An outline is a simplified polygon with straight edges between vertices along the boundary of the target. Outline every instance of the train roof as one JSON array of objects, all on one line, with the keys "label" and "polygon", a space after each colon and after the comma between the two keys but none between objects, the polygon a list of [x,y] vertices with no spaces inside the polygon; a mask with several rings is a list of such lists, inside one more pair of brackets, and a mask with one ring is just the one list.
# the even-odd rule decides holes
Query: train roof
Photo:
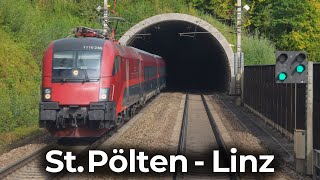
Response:
[{"label": "train roof", "polygon": [[62,38],[64,39],[59,39],[54,41],[54,51],[75,50],[98,50],[102,51],[105,41],[104,39],[94,38]]},{"label": "train roof", "polygon": [[[56,46],[55,47],[56,50],[62,50],[66,47],[68,47],[69,50],[78,49],[82,49],[84,45],[85,46],[94,46],[101,47],[101,51],[103,46],[106,41],[112,42],[112,41],[99,38],[95,38],[89,37],[84,38],[68,37],[70,38],[65,38],[56,40],[53,42]],[[155,58],[162,58],[161,56],[150,53],[137,48],[130,46],[126,46],[133,49],[137,52],[142,54],[151,56]],[[121,46],[119,43],[118,45],[121,47]]]},{"label": "train roof", "polygon": [[73,42],[88,42],[103,43],[105,42],[105,39],[96,38],[90,37],[82,38],[72,37],[68,37],[66,38],[58,39],[52,42],[57,43]]},{"label": "train roof", "polygon": [[138,52],[144,54],[152,56],[156,58],[163,58],[161,56],[153,54],[150,53],[136,48],[134,47],[130,47],[132,48]]}]

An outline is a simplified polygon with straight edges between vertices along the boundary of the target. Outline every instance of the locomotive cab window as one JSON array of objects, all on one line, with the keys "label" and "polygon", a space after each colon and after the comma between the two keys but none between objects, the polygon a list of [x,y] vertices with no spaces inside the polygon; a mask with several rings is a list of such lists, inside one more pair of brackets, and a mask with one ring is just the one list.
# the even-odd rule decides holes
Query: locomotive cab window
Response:
[{"label": "locomotive cab window", "polygon": [[55,52],[53,56],[53,60],[52,79],[54,82],[61,81],[85,81],[98,80],[100,76],[101,53],[97,51],[65,51],[61,52]]},{"label": "locomotive cab window", "polygon": [[100,75],[100,67],[101,53],[86,51],[79,51],[78,53],[77,64],[77,68],[81,70],[83,75],[87,75],[88,77],[89,78],[94,79],[98,79]]},{"label": "locomotive cab window", "polygon": [[74,62],[75,56],[74,52],[70,51],[67,51],[63,52],[58,52],[54,54],[53,61],[53,70],[59,70],[72,69],[74,65]]}]

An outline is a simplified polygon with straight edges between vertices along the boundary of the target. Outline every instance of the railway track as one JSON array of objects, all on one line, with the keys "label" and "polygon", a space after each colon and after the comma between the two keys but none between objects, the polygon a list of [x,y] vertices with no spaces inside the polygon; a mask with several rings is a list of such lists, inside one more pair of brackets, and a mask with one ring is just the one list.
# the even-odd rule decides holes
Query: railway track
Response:
[{"label": "railway track", "polygon": [[111,137],[114,132],[121,128],[134,117],[140,113],[149,103],[153,101],[155,97],[153,97],[147,101],[145,105],[141,108],[137,109],[135,114],[132,114],[132,117],[130,117],[129,121],[125,121],[119,126],[113,129],[98,139],[93,142],[86,145],[77,144],[77,142],[63,142],[63,144],[67,144],[67,146],[59,144],[58,140],[46,146],[18,161],[0,170],[0,180],[5,179],[47,179],[60,179],[66,175],[64,171],[60,173],[56,174],[47,173],[44,168],[43,164],[45,155],[49,150],[56,149],[64,151],[70,151],[75,152],[75,155],[80,156],[79,160],[83,156],[87,155],[88,150],[94,149],[101,145]]},{"label": "railway track", "polygon": [[[183,154],[188,158],[188,162],[194,163],[197,160],[203,160],[206,166],[200,167],[195,166],[195,164],[188,164],[188,173],[182,174],[184,173],[175,174],[173,179],[191,178],[196,179],[208,178],[229,179],[239,179],[238,174],[233,173],[212,173],[212,150],[220,150],[220,161],[225,162],[220,165],[222,167],[229,167],[231,166],[227,163],[230,162],[229,150],[227,150],[220,132],[216,125],[215,120],[210,110],[208,99],[211,100],[202,94],[187,94],[186,97],[182,123],[177,154]],[[67,148],[56,143],[53,143],[36,152],[22,160],[9,167],[0,171],[0,179],[24,179],[28,178],[39,179],[56,179],[64,177],[67,174],[61,173],[56,175],[54,174],[46,173],[44,169],[45,166],[41,166],[41,161],[43,161],[44,154],[49,150],[54,149],[59,149],[63,150]],[[106,135],[91,144],[79,146],[72,146],[72,148],[76,148],[76,154],[85,154],[90,149],[94,149],[107,140],[110,136]],[[225,99],[221,99],[224,103],[224,105],[231,108],[231,104],[225,104],[230,102]],[[234,108],[231,112],[235,112]]]},{"label": "railway track", "polygon": [[56,149],[64,151],[69,151],[73,152],[77,155],[78,159],[81,159],[81,156],[86,156],[88,151],[94,149],[98,147],[110,138],[112,134],[125,125],[126,121],[121,125],[113,129],[101,137],[94,141],[86,139],[88,141],[82,141],[82,142],[65,140],[59,142],[59,140],[48,145],[26,157],[11,165],[5,168],[0,171],[0,179],[42,179],[60,179],[66,175],[65,171],[56,174],[48,173],[45,170],[44,159],[45,155],[49,150]]},{"label": "railway track", "polygon": [[[53,179],[64,176],[64,173],[54,174],[46,173],[43,164],[45,155],[49,150],[56,149],[67,151],[72,151],[79,155],[83,154],[89,150],[89,149],[93,149],[97,147],[109,138],[110,136],[107,134],[92,143],[85,142],[85,144],[71,145],[62,145],[57,142],[52,143],[37,151],[23,159],[7,167],[0,171],[0,179]],[[69,144],[73,144],[72,142]]]},{"label": "railway track", "polygon": [[[125,125],[129,121],[125,121],[119,126],[113,129],[107,133],[103,136],[91,143],[84,145],[74,144],[74,142],[63,142],[63,144],[68,144],[67,146],[59,144],[58,140],[46,146],[18,161],[1,170],[0,171],[0,179],[30,179],[59,179],[65,176],[65,172],[63,172],[56,174],[47,173],[44,168],[43,164],[45,155],[48,151],[53,149],[57,149],[65,151],[71,151],[76,153],[75,155],[79,156],[86,155],[87,150],[95,149],[106,141],[110,138],[112,134]],[[137,109],[136,114],[132,115],[131,119],[150,103],[154,98],[154,97],[147,101],[144,107]]]},{"label": "railway track", "polygon": [[[34,169],[35,165],[39,163],[40,161],[40,157],[45,153],[52,148],[56,147],[56,142],[53,143],[44,147],[28,156],[5,168],[0,171],[0,179],[12,179],[31,178],[35,178],[37,179],[42,177],[46,178],[42,174],[44,173],[37,173],[33,171],[30,171],[30,169]],[[17,172],[21,170],[21,171],[22,172],[18,173]]]},{"label": "railway track", "polygon": [[[183,154],[189,159],[187,160],[192,162],[200,160],[205,160],[203,163],[207,165],[203,167],[198,167],[194,164],[188,164],[188,173],[184,174],[182,173],[178,173],[174,175],[173,179],[190,179],[188,178],[197,179],[207,178],[230,179],[239,179],[238,175],[234,173],[218,173],[216,174],[212,172],[212,150],[216,150],[219,149],[220,155],[221,166],[229,166],[230,159],[229,152],[226,148],[221,134],[216,124],[213,116],[208,106],[207,100],[205,98],[203,94],[199,95],[195,95],[187,94],[186,97],[180,136],[177,154]],[[178,172],[182,172],[179,169]],[[199,132],[199,128],[201,132]],[[211,154],[207,153],[210,152]],[[194,155],[199,154],[201,155]]]}]

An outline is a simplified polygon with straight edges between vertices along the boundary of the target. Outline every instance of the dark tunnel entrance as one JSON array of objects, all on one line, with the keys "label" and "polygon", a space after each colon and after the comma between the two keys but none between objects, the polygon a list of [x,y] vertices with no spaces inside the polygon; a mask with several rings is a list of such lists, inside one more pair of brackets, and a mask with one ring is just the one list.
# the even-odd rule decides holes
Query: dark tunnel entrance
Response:
[{"label": "dark tunnel entrance", "polygon": [[[218,41],[208,32],[204,29],[192,23],[183,21],[164,21],[153,25],[141,30],[135,34],[134,38],[128,45],[162,56],[166,60],[167,68],[167,86],[169,89],[180,90],[222,91],[224,91],[228,89],[230,74],[229,62],[224,50]],[[180,33],[189,33],[187,34],[178,34]],[[190,32],[198,32],[195,34]]]}]

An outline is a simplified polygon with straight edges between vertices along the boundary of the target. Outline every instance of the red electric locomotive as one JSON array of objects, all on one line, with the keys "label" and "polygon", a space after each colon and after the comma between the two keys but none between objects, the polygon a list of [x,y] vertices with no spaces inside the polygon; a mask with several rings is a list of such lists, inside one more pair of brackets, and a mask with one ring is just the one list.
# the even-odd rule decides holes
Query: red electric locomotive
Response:
[{"label": "red electric locomotive", "polygon": [[110,129],[129,119],[135,113],[136,109],[144,105],[146,101],[157,94],[166,86],[165,75],[165,61],[159,56],[155,55],[130,47],[122,46],[109,40],[97,38],[88,37],[86,38],[66,38],[55,41],[48,47],[43,60],[42,101],[40,104],[40,114],[39,121],[40,127],[47,128],[52,135],[60,137],[99,137]]}]

